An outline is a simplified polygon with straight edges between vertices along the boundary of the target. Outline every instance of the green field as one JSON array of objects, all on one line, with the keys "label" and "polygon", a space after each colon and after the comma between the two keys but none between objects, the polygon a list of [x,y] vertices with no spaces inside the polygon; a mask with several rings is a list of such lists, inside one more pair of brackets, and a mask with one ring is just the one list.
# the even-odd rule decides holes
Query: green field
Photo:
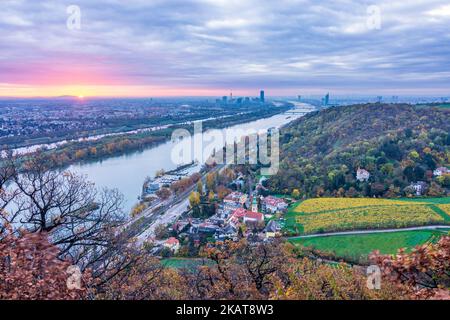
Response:
[{"label": "green field", "polygon": [[383,254],[394,254],[401,248],[406,248],[410,250],[416,246],[424,244],[431,241],[433,242],[437,240],[443,235],[448,234],[448,231],[421,230],[423,231],[402,231],[390,233],[378,233],[355,235],[329,236],[300,239],[293,239],[289,241],[298,246],[311,248],[326,253],[331,253],[338,258],[355,262],[366,262],[369,253],[378,250]]},{"label": "green field", "polygon": [[[200,266],[204,265],[208,265],[208,261],[200,258],[168,258],[166,259],[162,259],[161,262],[162,265],[167,268],[184,269],[193,270]],[[209,263],[211,263],[210,260]]]},{"label": "green field", "polygon": [[286,215],[286,231],[291,234],[311,234],[346,231],[413,227],[417,226],[450,224],[450,197],[443,198],[387,199],[365,198],[313,198],[293,204],[289,209]]}]

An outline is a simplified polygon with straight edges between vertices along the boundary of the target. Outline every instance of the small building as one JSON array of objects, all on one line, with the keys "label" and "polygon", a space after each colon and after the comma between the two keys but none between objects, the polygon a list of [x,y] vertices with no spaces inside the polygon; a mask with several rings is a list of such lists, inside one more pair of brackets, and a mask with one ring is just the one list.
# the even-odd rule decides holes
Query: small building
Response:
[{"label": "small building", "polygon": [[433,175],[436,176],[441,176],[446,174],[450,174],[450,170],[448,168],[444,167],[440,167],[438,168],[433,171]]},{"label": "small building", "polygon": [[227,216],[228,216],[233,213],[236,209],[242,208],[242,206],[240,203],[230,202],[224,202],[219,208],[217,212],[222,215]]},{"label": "small building", "polygon": [[160,185],[158,183],[150,182],[149,184],[148,182],[145,192],[148,194],[152,194],[159,190],[160,189]]},{"label": "small building", "polygon": [[237,209],[238,208],[234,208],[226,207],[222,204],[219,204],[216,213],[216,215],[221,218],[226,219],[231,215],[233,211]]},{"label": "small building", "polygon": [[240,222],[242,222],[244,217],[247,212],[247,210],[243,208],[239,208],[235,210],[234,210],[230,217],[229,216],[228,222],[234,226],[235,227],[237,227],[238,226]]},{"label": "small building", "polygon": [[235,217],[239,219],[243,219],[243,218],[247,212],[247,210],[243,208],[239,208],[237,209],[232,213],[232,217]]},{"label": "small building", "polygon": [[258,212],[249,211],[243,208],[238,208],[240,209],[235,210],[228,220],[228,223],[234,227],[237,228],[242,222],[247,224],[248,223],[259,223],[264,221],[264,215]]},{"label": "small building", "polygon": [[179,240],[174,237],[171,237],[165,241],[163,245],[164,247],[169,249],[170,250],[174,253],[178,252],[180,245]]},{"label": "small building", "polygon": [[220,227],[211,223],[205,222],[197,226],[196,231],[196,233],[207,234],[211,235],[216,233],[216,232]]},{"label": "small building", "polygon": [[236,237],[237,233],[237,228],[231,224],[228,224],[228,225],[222,228],[217,230],[215,235],[215,239],[218,240],[233,239]]},{"label": "small building", "polygon": [[422,181],[418,181],[418,182],[411,184],[411,186],[415,191],[416,192],[416,196],[420,196],[424,194],[425,193],[427,188],[427,184],[426,183]]},{"label": "small building", "polygon": [[187,230],[190,225],[190,222],[186,220],[180,220],[176,222],[172,225],[172,230],[179,234],[180,233]]},{"label": "small building", "polygon": [[241,206],[242,206],[246,203],[247,199],[247,195],[240,192],[232,192],[224,198],[223,202],[225,203],[223,204],[238,204]]},{"label": "small building", "polygon": [[242,223],[242,219],[240,219],[237,217],[232,215],[232,217],[231,215],[228,221],[228,224],[237,229],[241,224]]},{"label": "small building", "polygon": [[248,223],[260,223],[264,221],[264,217],[262,213],[257,212],[247,211],[243,218],[243,222],[247,224]]},{"label": "small building", "polygon": [[288,206],[284,199],[277,198],[272,196],[269,196],[262,199],[262,208],[264,212],[270,214],[274,214],[278,212],[284,212],[287,210]]},{"label": "small building", "polygon": [[265,237],[266,239],[270,238],[274,238],[280,236],[281,234],[282,227],[281,226],[277,221],[273,220],[271,220],[267,225],[264,230]]},{"label": "small building", "polygon": [[211,223],[218,226],[221,226],[225,224],[225,219],[217,215],[213,215],[215,216],[212,216],[207,220]]},{"label": "small building", "polygon": [[367,170],[359,168],[357,171],[356,175],[356,179],[361,182],[368,181],[370,177],[370,173]]},{"label": "small building", "polygon": [[142,197],[141,199],[147,202],[152,204],[152,206],[153,206],[159,203],[162,200],[155,194],[149,194],[146,192]]}]

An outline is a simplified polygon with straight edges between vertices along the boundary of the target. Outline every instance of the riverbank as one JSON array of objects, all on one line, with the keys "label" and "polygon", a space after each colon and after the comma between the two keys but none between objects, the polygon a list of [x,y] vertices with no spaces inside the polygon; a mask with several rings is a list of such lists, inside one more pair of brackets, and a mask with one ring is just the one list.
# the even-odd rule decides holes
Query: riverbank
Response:
[{"label": "riverbank", "polygon": [[[63,169],[75,164],[88,164],[94,162],[107,160],[109,158],[132,154],[136,152],[142,152],[149,148],[153,148],[170,140],[173,130],[178,129],[183,129],[192,130],[192,122],[176,124],[166,127],[164,126],[157,130],[146,130],[138,132],[133,131],[131,134],[114,135],[110,135],[97,139],[86,139],[82,141],[71,142],[57,148],[36,150],[35,152],[21,157],[25,160],[30,157],[38,155],[48,158],[49,165],[54,168]],[[227,117],[210,118],[203,123],[203,129],[220,129],[231,126],[271,117],[277,114],[285,112],[293,107],[290,103],[282,106],[274,107],[248,114],[239,114]]]},{"label": "riverbank", "polygon": [[[100,161],[82,162],[75,163],[68,167],[68,170],[77,174],[85,176],[91,181],[95,183],[97,187],[101,188],[105,187],[118,189],[124,196],[124,209],[128,212],[137,203],[138,199],[142,192],[142,186],[147,176],[154,176],[156,172],[162,169],[166,172],[177,168],[178,164],[173,162],[171,155],[177,143],[170,140],[159,144],[153,147],[143,149],[142,151],[129,153],[116,156]],[[270,117],[224,127],[223,130],[233,130],[245,132],[246,129],[265,130],[272,127],[280,127],[299,117],[300,115],[291,116],[281,113]],[[217,147],[223,147],[222,143]]]}]

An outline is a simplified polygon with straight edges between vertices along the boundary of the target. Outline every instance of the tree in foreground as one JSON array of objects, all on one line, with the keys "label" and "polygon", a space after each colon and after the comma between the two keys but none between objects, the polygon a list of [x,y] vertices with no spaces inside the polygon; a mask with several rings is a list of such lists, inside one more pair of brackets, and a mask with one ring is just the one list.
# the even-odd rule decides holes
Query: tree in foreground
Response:
[{"label": "tree in foreground", "polygon": [[387,300],[410,299],[403,289],[388,282],[384,282],[380,290],[369,289],[367,285],[367,278],[364,272],[363,268],[352,268],[344,264],[336,265],[329,265],[305,258],[292,262],[288,267],[287,278],[276,279],[275,290],[271,291],[271,299],[294,300]]},{"label": "tree in foreground", "polygon": [[[280,242],[250,244],[243,240],[239,242],[226,241],[206,246],[201,255],[209,262],[191,271],[164,268],[158,260],[147,255],[120,233],[121,214],[119,209],[120,199],[115,193],[96,193],[93,187],[82,178],[69,173],[48,171],[44,163],[37,159],[18,169],[13,163],[0,167],[0,299],[82,299],[86,298],[111,299],[360,299],[449,298],[448,292],[450,285],[450,237],[444,237],[437,243],[419,247],[410,253],[400,252],[395,257],[375,254],[371,257],[381,268],[385,278],[381,290],[368,290],[366,284],[366,277],[363,270],[342,265],[333,266],[305,258],[299,259],[299,254],[292,245]],[[78,264],[85,286],[75,290],[67,285],[71,264]],[[7,213],[4,209],[15,203],[15,211]],[[12,230],[11,225],[21,226]],[[13,188],[5,188],[11,182]]]},{"label": "tree in foreground", "polygon": [[59,249],[48,242],[47,237],[45,233],[26,233],[16,236],[5,228],[0,234],[1,238],[0,243],[0,300],[45,300],[49,299],[56,300],[64,300],[83,299],[87,298],[88,292],[88,286],[91,280],[89,272],[78,273],[77,269],[72,267],[70,261],[58,259]]},{"label": "tree in foreground", "polygon": [[371,255],[371,260],[378,264],[381,268],[384,276],[388,281],[405,286],[413,290],[414,298],[421,299],[450,299],[450,236],[444,236],[436,243],[431,243],[416,247],[411,253],[407,253],[402,249],[395,256],[385,255],[381,255],[377,252]]},{"label": "tree in foreground", "polygon": [[272,299],[295,300],[337,300],[388,299],[406,299],[410,298],[402,286],[387,283],[379,290],[372,290],[367,287],[367,278],[362,268],[354,268],[344,265],[331,265],[305,258],[299,260],[297,251],[292,245],[280,242],[264,243],[253,246],[243,240],[238,243],[227,241],[216,246],[207,248],[203,253],[206,258],[214,263],[198,268],[196,272],[188,276],[188,287],[193,288],[189,292],[192,299]]},{"label": "tree in foreground", "polygon": [[124,216],[121,209],[122,197],[117,190],[103,190],[99,192],[94,186],[83,177],[68,172],[51,170],[49,160],[43,157],[37,157],[25,162],[21,162],[11,157],[2,160],[0,167],[0,221],[0,242],[6,233],[6,226],[14,229],[10,232],[17,236],[23,231],[47,238],[49,243],[57,247],[57,257],[62,261],[70,261],[82,270],[91,270],[96,284],[100,285],[111,278],[114,274],[127,267],[134,259],[133,249],[128,243],[128,239],[120,233],[120,227],[124,220]]},{"label": "tree in foreground", "polygon": [[179,270],[164,267],[157,258],[141,255],[134,263],[114,276],[111,280],[103,285],[100,290],[96,292],[95,299],[122,300],[171,300],[186,299],[189,297],[188,293],[189,289],[186,285],[185,279]]}]

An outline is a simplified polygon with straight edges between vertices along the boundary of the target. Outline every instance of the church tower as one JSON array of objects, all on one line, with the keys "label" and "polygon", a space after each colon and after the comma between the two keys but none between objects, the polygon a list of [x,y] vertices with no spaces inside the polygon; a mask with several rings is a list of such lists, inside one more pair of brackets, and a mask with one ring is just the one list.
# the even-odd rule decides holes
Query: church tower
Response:
[{"label": "church tower", "polygon": [[251,209],[252,212],[258,212],[258,208],[257,197],[255,196],[253,196],[253,199]]}]

